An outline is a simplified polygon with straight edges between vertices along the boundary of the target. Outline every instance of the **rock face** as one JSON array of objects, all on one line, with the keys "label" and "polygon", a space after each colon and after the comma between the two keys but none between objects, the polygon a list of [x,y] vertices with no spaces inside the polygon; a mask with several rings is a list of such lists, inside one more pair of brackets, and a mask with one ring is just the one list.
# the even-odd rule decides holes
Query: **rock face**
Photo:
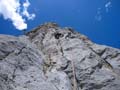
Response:
[{"label": "rock face", "polygon": [[120,50],[110,47],[104,45],[100,45],[96,44],[91,41],[85,36],[74,31],[70,28],[60,28],[57,24],[53,23],[48,23],[43,25],[42,25],[29,32],[25,35],[17,37],[5,35],[0,35],[0,90],[120,90]]}]

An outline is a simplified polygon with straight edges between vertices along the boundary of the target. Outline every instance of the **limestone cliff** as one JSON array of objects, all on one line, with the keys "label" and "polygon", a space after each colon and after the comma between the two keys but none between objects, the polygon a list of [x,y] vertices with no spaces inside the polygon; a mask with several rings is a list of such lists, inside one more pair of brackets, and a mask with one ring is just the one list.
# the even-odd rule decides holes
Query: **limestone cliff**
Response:
[{"label": "limestone cliff", "polygon": [[77,32],[70,28],[60,28],[57,24],[53,23],[47,23],[40,26],[29,32],[25,35],[17,37],[6,35],[0,35],[0,90],[120,90],[120,50],[108,46],[95,44],[85,36]]}]

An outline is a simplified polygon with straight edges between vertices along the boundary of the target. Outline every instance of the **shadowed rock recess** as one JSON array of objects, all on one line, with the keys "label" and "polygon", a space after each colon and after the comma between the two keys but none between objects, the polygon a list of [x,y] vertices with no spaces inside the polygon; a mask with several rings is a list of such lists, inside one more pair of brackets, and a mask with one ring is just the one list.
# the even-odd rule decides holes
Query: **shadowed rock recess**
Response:
[{"label": "shadowed rock recess", "polygon": [[60,28],[57,24],[53,23],[47,23],[40,26],[29,32],[25,35],[17,37],[8,35],[0,35],[0,90],[120,90],[120,50],[110,47],[103,45],[99,45],[91,41],[85,36],[81,34],[76,32],[71,28]]}]

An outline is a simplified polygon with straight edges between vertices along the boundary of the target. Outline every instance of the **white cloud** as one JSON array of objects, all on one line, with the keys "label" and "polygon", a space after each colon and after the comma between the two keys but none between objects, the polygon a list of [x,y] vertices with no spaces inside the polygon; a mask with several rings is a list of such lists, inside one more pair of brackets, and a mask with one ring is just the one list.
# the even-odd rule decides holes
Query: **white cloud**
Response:
[{"label": "white cloud", "polygon": [[99,8],[97,9],[97,13],[95,17],[95,18],[97,21],[101,21],[102,19],[102,12],[101,8]]},{"label": "white cloud", "polygon": [[109,12],[109,10],[112,6],[112,5],[111,1],[109,1],[105,4],[106,12]]},{"label": "white cloud", "polygon": [[[0,0],[0,13],[6,21],[7,19],[11,20],[13,24],[16,28],[16,29],[21,30],[27,29],[27,23],[26,23],[24,18],[22,17],[24,16],[28,18],[28,20],[33,19],[34,19],[35,15],[36,14],[29,14],[28,9],[28,8],[30,5],[29,1],[27,0],[25,1],[27,2],[24,2],[22,6],[19,1],[20,0]],[[20,12],[20,11],[22,7],[23,5],[23,12]]]},{"label": "white cloud", "polygon": [[104,4],[104,7],[98,8],[97,9],[96,15],[95,18],[97,21],[101,21],[103,17],[104,12],[103,11],[104,9],[105,13],[108,13],[110,10],[112,6],[112,1],[110,0]]},{"label": "white cloud", "polygon": [[23,3],[23,10],[22,14],[28,18],[28,20],[33,20],[35,18],[35,14],[29,14],[28,9],[29,5],[30,7],[30,2],[27,0],[25,1],[27,2]]}]

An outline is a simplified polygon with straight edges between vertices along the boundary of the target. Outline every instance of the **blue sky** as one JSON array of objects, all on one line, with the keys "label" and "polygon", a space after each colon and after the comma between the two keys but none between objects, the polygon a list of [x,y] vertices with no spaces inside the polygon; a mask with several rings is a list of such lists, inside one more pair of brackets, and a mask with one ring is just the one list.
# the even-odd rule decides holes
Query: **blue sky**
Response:
[{"label": "blue sky", "polygon": [[[26,22],[28,25],[28,31],[33,29],[35,27],[46,22],[54,22],[58,23],[61,27],[66,27],[66,26],[74,28],[77,31],[87,36],[94,42],[99,43],[97,44],[102,44],[118,48],[120,48],[120,0],[29,0],[29,1],[31,4],[28,10],[31,13],[35,13],[36,15],[37,16],[33,19],[35,20],[27,20]],[[12,24],[10,20],[4,20],[2,14],[0,17],[0,34],[20,35],[23,33],[15,28]],[[108,2],[112,2],[111,3],[107,9],[105,6]]]}]

